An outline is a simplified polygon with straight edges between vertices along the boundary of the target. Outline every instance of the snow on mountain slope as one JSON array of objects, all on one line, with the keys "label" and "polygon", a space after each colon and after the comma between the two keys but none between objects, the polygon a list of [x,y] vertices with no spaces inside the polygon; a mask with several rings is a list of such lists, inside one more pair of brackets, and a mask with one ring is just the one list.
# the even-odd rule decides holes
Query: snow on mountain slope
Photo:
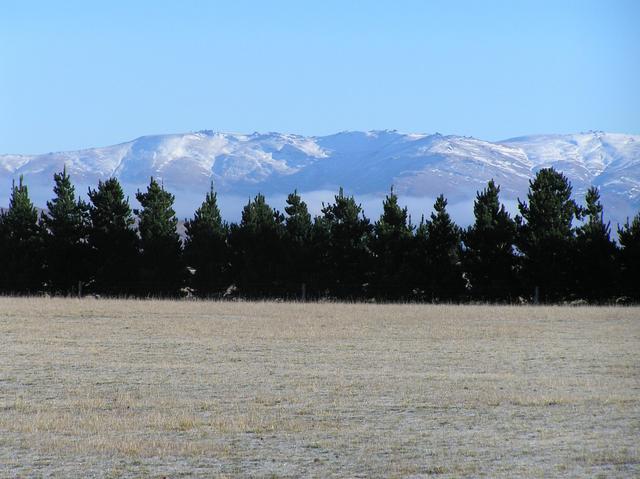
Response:
[{"label": "snow on mountain slope", "polygon": [[14,171],[15,171],[30,160],[31,158],[30,156],[22,155],[0,155],[0,175],[12,175]]},{"label": "snow on mountain slope", "polygon": [[433,197],[443,192],[453,200],[468,198],[485,185],[487,180],[493,177],[502,184],[504,189],[515,193],[526,187],[530,172],[526,157],[521,151],[475,139],[455,136],[429,135],[407,135],[392,131],[375,132],[345,132],[317,139],[317,143],[327,153],[326,157],[287,177],[274,178],[267,188],[276,191],[327,189],[334,190],[341,186],[354,193],[382,195],[388,192],[391,185],[402,195],[420,197]]},{"label": "snow on mountain slope", "polygon": [[193,211],[212,180],[220,194],[246,197],[261,192],[270,195],[284,195],[295,189],[303,193],[324,190],[336,191],[341,185],[350,193],[379,197],[387,192],[392,184],[403,197],[434,197],[442,192],[453,202],[470,202],[491,177],[501,185],[503,199],[525,198],[529,180],[539,168],[551,166],[564,172],[572,182],[578,201],[590,184],[600,186],[605,204],[614,219],[622,220],[640,207],[640,136],[597,132],[563,135],[538,135],[515,138],[495,143],[467,137],[400,133],[392,130],[363,132],[349,131],[321,137],[274,133],[239,134],[204,131],[192,133],[148,136],[114,146],[40,155],[0,155],[0,204],[6,204],[11,181],[23,175],[36,202],[40,204],[51,195],[52,175],[66,165],[80,193],[108,176],[117,176],[129,192],[147,185],[150,175],[160,179],[177,197],[191,195],[185,207]]},{"label": "snow on mountain slope", "polygon": [[636,165],[640,159],[640,136],[607,133],[601,132],[590,132],[570,135],[541,135],[516,138],[502,142],[504,145],[522,149],[527,155],[536,169],[550,166],[565,170],[566,174],[572,176],[572,180],[589,182],[603,174],[611,168],[618,169]]},{"label": "snow on mountain slope", "polygon": [[593,131],[577,134],[555,135],[539,135],[522,137],[503,141],[503,145],[521,149],[533,164],[532,172],[545,167],[553,167],[563,172],[572,182],[574,195],[580,200],[590,185],[595,185],[600,189],[603,202],[612,219],[622,222],[640,208],[640,135],[631,135]]}]

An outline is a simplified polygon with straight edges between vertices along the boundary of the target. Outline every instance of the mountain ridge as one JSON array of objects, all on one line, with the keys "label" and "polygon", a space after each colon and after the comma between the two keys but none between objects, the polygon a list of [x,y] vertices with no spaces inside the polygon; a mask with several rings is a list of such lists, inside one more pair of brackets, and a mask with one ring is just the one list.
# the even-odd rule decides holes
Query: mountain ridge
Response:
[{"label": "mountain ridge", "polygon": [[35,196],[50,195],[53,173],[66,166],[80,191],[110,176],[116,176],[129,191],[145,187],[151,175],[159,179],[178,196],[182,193],[194,194],[193,209],[198,205],[195,197],[207,190],[211,181],[221,194],[244,196],[260,192],[270,195],[284,195],[296,188],[300,192],[337,190],[341,185],[349,194],[383,196],[392,185],[401,196],[416,198],[432,198],[443,192],[452,202],[470,201],[491,177],[501,186],[502,197],[507,201],[525,197],[529,181],[538,169],[551,166],[563,172],[572,182],[577,200],[592,183],[601,189],[604,204],[614,219],[622,219],[640,208],[640,135],[591,131],[579,133],[527,135],[491,142],[469,136],[415,133],[402,133],[396,130],[344,131],[322,136],[308,136],[274,132],[246,134],[201,130],[193,132],[142,136],[130,141],[108,146],[33,155],[0,155],[0,201],[6,202],[12,180],[22,175]]}]

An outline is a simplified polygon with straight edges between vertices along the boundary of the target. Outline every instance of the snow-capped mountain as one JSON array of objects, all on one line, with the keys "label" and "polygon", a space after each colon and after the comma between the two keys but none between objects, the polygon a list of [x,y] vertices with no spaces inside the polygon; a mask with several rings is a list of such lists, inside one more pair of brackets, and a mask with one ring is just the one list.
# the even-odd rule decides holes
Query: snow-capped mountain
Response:
[{"label": "snow-capped mountain", "polygon": [[[328,136],[314,137],[276,133],[237,134],[202,131],[194,133],[148,136],[114,146],[38,155],[0,155],[0,204],[6,204],[11,181],[23,175],[35,202],[41,205],[51,196],[52,175],[66,166],[80,192],[100,180],[115,175],[130,193],[145,186],[151,176],[161,179],[166,187],[175,193],[185,211],[196,209],[211,181],[222,198],[226,195],[246,198],[259,192],[273,196],[284,195],[296,189],[300,192],[335,191],[342,185],[348,193],[378,198],[387,193],[391,184],[403,198],[431,198],[443,192],[452,203],[472,201],[477,190],[482,189],[491,177],[501,186],[503,199],[508,202],[525,197],[529,180],[539,168],[551,166],[564,172],[573,184],[575,196],[579,201],[590,184],[600,187],[604,204],[612,221],[622,221],[640,208],[640,136],[597,132],[562,135],[535,135],[494,142],[467,137],[400,133],[386,130],[365,132],[347,131]],[[426,204],[423,211],[428,212],[431,205]]]}]

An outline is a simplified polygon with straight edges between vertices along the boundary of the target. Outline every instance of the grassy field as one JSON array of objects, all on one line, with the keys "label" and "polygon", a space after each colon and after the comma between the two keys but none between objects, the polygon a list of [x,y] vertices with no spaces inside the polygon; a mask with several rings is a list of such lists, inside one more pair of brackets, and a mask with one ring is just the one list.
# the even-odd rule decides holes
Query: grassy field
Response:
[{"label": "grassy field", "polygon": [[0,302],[0,477],[425,477],[485,476],[490,477],[631,477],[640,475],[640,308],[594,308],[183,302],[4,298]]}]

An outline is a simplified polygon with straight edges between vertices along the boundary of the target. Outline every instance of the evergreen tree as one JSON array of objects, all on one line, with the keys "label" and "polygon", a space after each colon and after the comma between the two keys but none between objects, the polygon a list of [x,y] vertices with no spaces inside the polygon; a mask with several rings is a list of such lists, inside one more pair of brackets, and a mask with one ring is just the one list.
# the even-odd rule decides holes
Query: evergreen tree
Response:
[{"label": "evergreen tree", "polygon": [[166,190],[152,177],[145,193],[138,191],[136,197],[143,209],[133,211],[139,218],[139,231],[142,250],[139,278],[141,293],[154,296],[176,296],[183,283],[184,275],[181,254],[181,241],[177,232],[178,221],[173,210],[174,196]]},{"label": "evergreen tree", "polygon": [[315,222],[315,237],[321,243],[317,245],[321,252],[321,276],[324,287],[332,294],[341,298],[356,298],[365,295],[370,276],[372,255],[370,249],[370,243],[372,228],[369,219],[364,216],[361,206],[357,204],[352,196],[345,196],[342,187],[335,197],[335,202],[322,208],[322,216]]},{"label": "evergreen tree", "polygon": [[564,298],[574,289],[574,259],[575,233],[572,223],[575,218],[580,218],[581,210],[571,198],[571,185],[565,176],[552,168],[540,169],[530,184],[527,203],[519,201],[519,209],[521,216],[516,216],[517,228],[517,245],[523,256],[523,278],[532,294],[535,288],[539,288],[540,298],[546,300],[556,300]]},{"label": "evergreen tree", "polygon": [[372,250],[374,254],[374,275],[373,280],[375,296],[380,298],[397,299],[410,297],[412,287],[409,272],[410,249],[413,236],[413,227],[410,221],[407,208],[401,208],[398,204],[398,197],[392,189],[383,202],[383,212],[379,219],[374,225],[374,234],[372,242]]},{"label": "evergreen tree", "polygon": [[464,291],[464,283],[460,264],[461,242],[461,230],[451,219],[446,209],[447,201],[442,194],[436,200],[431,218],[426,224],[426,238],[427,278],[426,290],[427,298],[437,301],[458,299]]},{"label": "evergreen tree", "polygon": [[287,285],[288,294],[294,296],[302,293],[301,288],[309,288],[313,283],[312,275],[313,271],[311,241],[313,224],[306,203],[301,199],[296,190],[287,197],[285,209],[286,216],[285,223],[285,235],[286,265],[285,278]]},{"label": "evergreen tree", "polygon": [[331,228],[329,222],[322,216],[316,216],[313,221],[310,244],[310,254],[311,258],[310,263],[312,267],[311,281],[313,294],[318,297],[324,296],[335,289],[334,273],[330,266],[332,260],[330,248],[331,242]]},{"label": "evergreen tree", "polygon": [[491,180],[482,192],[478,192],[474,204],[475,223],[463,232],[462,237],[465,248],[463,252],[463,268],[471,287],[471,293],[476,299],[487,300],[505,300],[511,298],[516,293],[515,260],[514,249],[516,226],[504,206],[499,203],[499,196],[500,188]]},{"label": "evergreen tree", "polygon": [[582,298],[598,301],[602,301],[612,297],[616,289],[617,247],[610,237],[610,224],[603,221],[603,210],[598,189],[592,186],[586,193],[585,223],[577,229],[576,248],[577,294]]},{"label": "evergreen tree", "polygon": [[253,297],[262,297],[283,295],[283,266],[284,250],[283,246],[284,226],[284,216],[270,207],[262,194],[258,195],[244,207],[240,224],[232,224],[230,234],[230,240],[232,251],[232,265],[233,277],[237,286],[242,294]]},{"label": "evergreen tree", "polygon": [[194,218],[185,223],[186,237],[184,254],[186,263],[196,270],[191,278],[191,285],[199,296],[206,297],[221,295],[229,285],[229,251],[227,242],[228,232],[228,226],[222,219],[217,202],[217,194],[214,190],[212,183],[209,191],[200,207],[195,211]]},{"label": "evergreen tree", "polygon": [[426,299],[433,300],[429,287],[430,283],[431,267],[428,252],[428,223],[423,214],[411,241],[409,253],[410,260],[408,266],[409,273],[408,276],[410,284],[412,288],[412,294],[417,298],[422,300]]},{"label": "evergreen tree", "polygon": [[630,223],[628,218],[626,224],[622,227],[618,226],[618,234],[621,247],[620,258],[620,276],[622,284],[621,290],[627,295],[636,300],[640,300],[640,213],[638,213]]},{"label": "evergreen tree", "polygon": [[69,294],[76,291],[80,283],[85,284],[89,281],[89,248],[87,240],[90,224],[88,204],[75,196],[75,191],[65,167],[61,173],[54,174],[54,198],[47,202],[47,213],[41,217],[41,225],[44,235],[45,259],[45,273],[49,290],[55,293]]},{"label": "evergreen tree", "polygon": [[9,208],[0,214],[0,291],[15,294],[36,293],[42,286],[42,237],[38,220],[38,214],[29,197],[27,186],[23,184],[22,175],[17,186],[13,183],[10,197]]},{"label": "evergreen tree", "polygon": [[113,296],[132,294],[136,292],[137,285],[135,281],[138,270],[139,252],[138,240],[131,209],[120,184],[116,178],[111,178],[105,181],[99,181],[97,189],[89,189],[88,193],[91,203],[89,210],[91,221],[91,228],[89,234],[89,244],[92,249],[92,268],[95,282],[93,286],[93,291]]}]

